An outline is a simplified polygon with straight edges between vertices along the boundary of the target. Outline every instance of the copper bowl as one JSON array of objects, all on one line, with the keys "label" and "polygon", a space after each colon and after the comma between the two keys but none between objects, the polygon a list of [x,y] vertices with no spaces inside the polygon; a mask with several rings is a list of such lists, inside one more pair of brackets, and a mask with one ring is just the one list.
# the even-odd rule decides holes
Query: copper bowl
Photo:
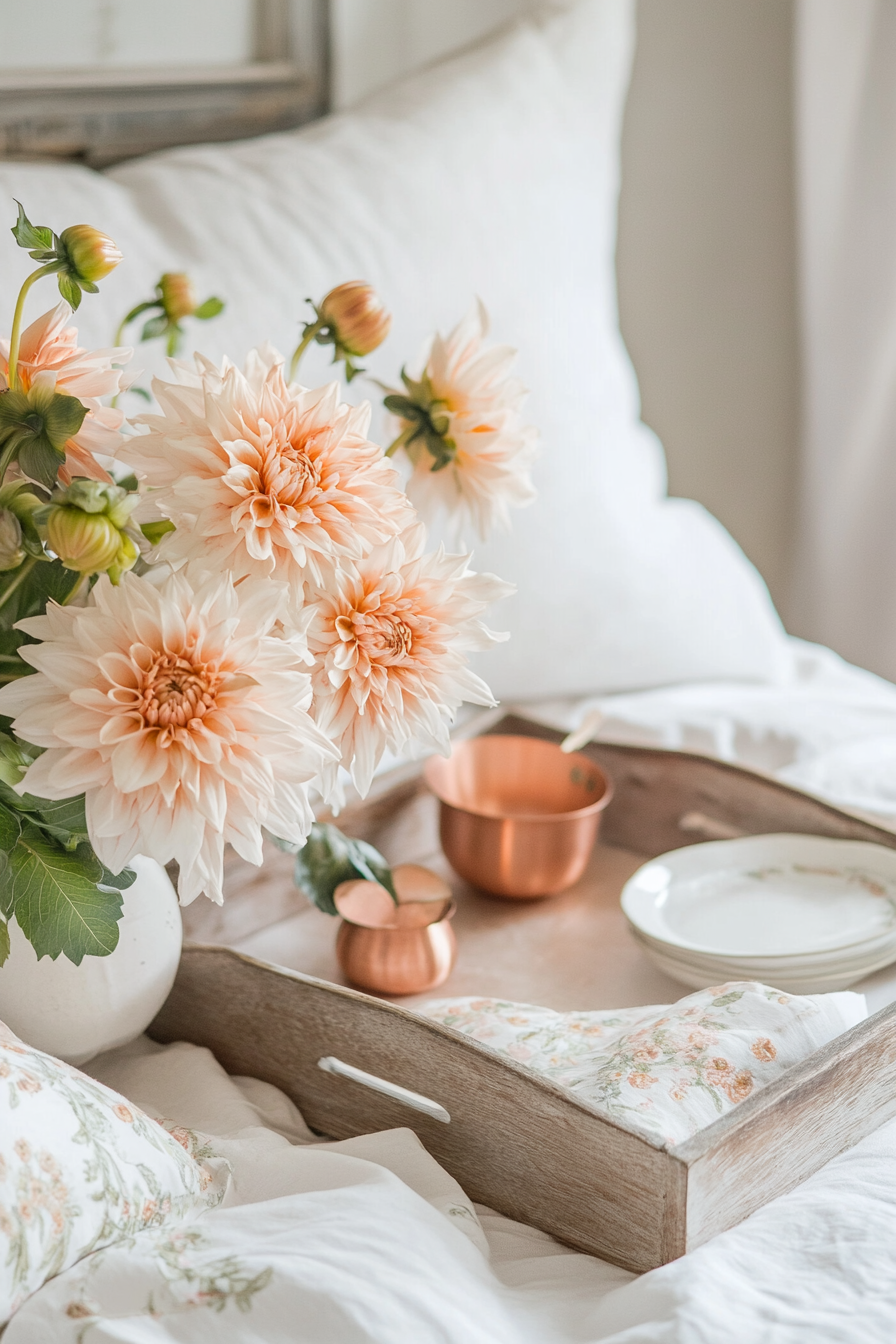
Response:
[{"label": "copper bowl", "polygon": [[[456,959],[456,938],[449,922],[456,909],[446,883],[411,864],[392,871],[400,903],[396,906],[388,892],[376,883],[361,880],[346,882],[337,887],[333,900],[342,919],[336,942],[337,958],[347,979],[369,991],[397,995],[422,993],[445,982]],[[423,899],[402,899],[408,887]]]},{"label": "copper bowl", "polygon": [[453,868],[467,881],[489,893],[506,897],[532,899],[557,894],[574,884],[583,873],[596,840],[602,811],[612,798],[612,785],[606,775],[583,753],[564,753],[559,746],[530,736],[491,735],[456,743],[449,759],[433,757],[425,765],[425,780],[440,802],[440,832],[442,848]]}]

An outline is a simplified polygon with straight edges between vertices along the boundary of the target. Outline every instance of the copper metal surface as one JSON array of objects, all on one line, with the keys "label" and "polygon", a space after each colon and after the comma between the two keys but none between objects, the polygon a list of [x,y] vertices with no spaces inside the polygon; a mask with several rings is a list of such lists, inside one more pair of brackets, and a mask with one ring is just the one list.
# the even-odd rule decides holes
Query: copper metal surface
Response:
[{"label": "copper metal surface", "polygon": [[[334,902],[342,918],[336,941],[336,954],[343,972],[351,982],[369,991],[397,995],[423,993],[443,983],[451,972],[456,956],[456,938],[449,922],[456,910],[450,892],[443,880],[431,873],[429,885],[422,877],[425,870],[419,869],[414,873],[394,874],[400,899],[397,906],[382,886],[368,881],[352,881],[341,884],[334,894]],[[448,893],[434,899],[402,900],[402,893],[428,886],[432,892],[437,888]],[[404,869],[417,867],[403,864]]]},{"label": "copper metal surface", "polygon": [[529,737],[493,735],[455,743],[450,758],[432,757],[424,769],[426,783],[440,801],[440,836],[442,848],[453,868],[469,882],[490,894],[527,899],[556,895],[570,887],[582,876],[597,836],[602,811],[610,801],[613,786],[600,769],[583,754],[563,752],[558,745]]}]

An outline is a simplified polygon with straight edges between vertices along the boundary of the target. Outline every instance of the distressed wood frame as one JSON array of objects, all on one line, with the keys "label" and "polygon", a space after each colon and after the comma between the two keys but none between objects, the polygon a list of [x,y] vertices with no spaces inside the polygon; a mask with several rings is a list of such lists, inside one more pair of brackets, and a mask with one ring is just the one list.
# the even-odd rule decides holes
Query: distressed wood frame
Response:
[{"label": "distressed wood frame", "polygon": [[246,65],[226,67],[97,67],[66,71],[9,71],[0,73],[0,159],[79,160],[98,168],[138,155],[182,144],[235,139],[294,127],[323,114],[329,105],[329,9],[327,0],[256,0],[254,59]]}]

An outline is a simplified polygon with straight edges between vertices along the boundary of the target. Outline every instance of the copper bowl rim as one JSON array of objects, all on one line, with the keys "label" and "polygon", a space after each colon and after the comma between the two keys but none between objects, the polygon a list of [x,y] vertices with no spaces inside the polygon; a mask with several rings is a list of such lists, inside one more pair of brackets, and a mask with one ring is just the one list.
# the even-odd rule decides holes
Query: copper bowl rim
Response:
[{"label": "copper bowl rim", "polygon": [[[432,779],[433,768],[437,768],[439,760],[451,759],[434,755],[425,761],[423,773],[426,785],[442,805],[458,812],[486,820],[490,820],[548,824],[587,817],[603,810],[612,800],[614,788],[612,779],[602,768],[581,752],[564,753],[570,761],[581,760],[603,780],[604,790],[596,801],[581,808],[569,811],[545,813],[499,812],[486,812],[476,808],[463,806],[443,796]],[[519,734],[484,734],[482,738],[464,739],[454,745],[458,747],[489,736],[530,743],[538,742],[550,747],[559,745],[543,739]]]}]

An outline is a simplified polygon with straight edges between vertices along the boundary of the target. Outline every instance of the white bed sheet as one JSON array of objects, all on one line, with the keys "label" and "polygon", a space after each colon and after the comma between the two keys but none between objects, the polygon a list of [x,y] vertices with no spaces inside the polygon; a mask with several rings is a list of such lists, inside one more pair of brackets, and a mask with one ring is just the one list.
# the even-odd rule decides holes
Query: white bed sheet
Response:
[{"label": "white bed sheet", "polygon": [[3,1344],[172,1344],[280,1344],[597,1344],[765,1344],[875,1344],[893,1340],[896,1320],[896,1124],[889,1124],[795,1190],[687,1257],[640,1277],[569,1250],[543,1234],[473,1205],[407,1129],[331,1144],[313,1144],[296,1109],[275,1089],[253,1081],[228,1079],[207,1051],[184,1045],[163,1048],[141,1041],[96,1061],[91,1070],[152,1112],[215,1136],[210,1143],[231,1161],[235,1178],[224,1207],[208,1212],[178,1235],[144,1233],[127,1246],[98,1253],[46,1285],[20,1309],[8,1327]]}]

